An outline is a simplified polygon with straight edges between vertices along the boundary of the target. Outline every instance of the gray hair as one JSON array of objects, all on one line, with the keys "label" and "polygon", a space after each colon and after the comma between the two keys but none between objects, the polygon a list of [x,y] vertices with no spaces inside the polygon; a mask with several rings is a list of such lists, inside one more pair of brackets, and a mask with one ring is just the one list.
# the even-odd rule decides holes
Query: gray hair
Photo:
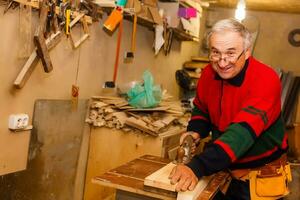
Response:
[{"label": "gray hair", "polygon": [[225,31],[231,31],[236,32],[240,34],[244,41],[244,50],[245,50],[251,47],[252,43],[252,38],[251,34],[247,28],[241,23],[238,21],[234,19],[230,18],[231,19],[224,19],[219,21],[215,23],[210,31],[207,36],[207,43],[209,46],[210,38],[213,33],[219,33]]}]

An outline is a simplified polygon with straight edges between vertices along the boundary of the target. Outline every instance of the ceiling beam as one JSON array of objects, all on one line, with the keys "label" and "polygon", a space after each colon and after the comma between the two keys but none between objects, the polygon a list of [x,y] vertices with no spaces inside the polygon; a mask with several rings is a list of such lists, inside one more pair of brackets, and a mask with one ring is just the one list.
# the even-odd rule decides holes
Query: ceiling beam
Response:
[{"label": "ceiling beam", "polygon": [[[246,9],[250,10],[267,11],[283,12],[288,13],[300,13],[300,1],[298,0],[245,0],[246,4]],[[236,8],[236,7],[238,0],[219,0],[215,3],[211,3],[212,6],[217,6],[229,8]]]}]

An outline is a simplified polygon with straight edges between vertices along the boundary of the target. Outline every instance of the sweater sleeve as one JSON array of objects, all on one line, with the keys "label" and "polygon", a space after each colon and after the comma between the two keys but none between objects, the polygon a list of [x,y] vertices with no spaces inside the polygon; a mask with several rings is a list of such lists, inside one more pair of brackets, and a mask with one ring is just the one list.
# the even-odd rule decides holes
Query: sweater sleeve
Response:
[{"label": "sweater sleeve", "polygon": [[211,125],[209,116],[207,106],[205,103],[204,97],[205,91],[204,82],[205,76],[205,72],[203,72],[198,82],[196,96],[193,102],[194,106],[191,118],[188,124],[187,131],[191,131],[199,133],[201,138],[204,138],[208,136],[210,131],[211,131]]}]

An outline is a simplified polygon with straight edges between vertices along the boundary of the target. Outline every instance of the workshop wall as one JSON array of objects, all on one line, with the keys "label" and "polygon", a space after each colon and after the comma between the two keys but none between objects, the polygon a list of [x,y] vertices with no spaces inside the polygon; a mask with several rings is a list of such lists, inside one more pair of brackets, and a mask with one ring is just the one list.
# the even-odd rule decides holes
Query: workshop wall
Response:
[{"label": "workshop wall", "polygon": [[[89,26],[91,35],[89,39],[83,43],[80,49],[73,50],[69,41],[64,36],[59,44],[49,53],[53,64],[53,71],[48,74],[44,72],[41,63],[37,65],[29,79],[22,89],[14,89],[13,82],[22,68],[26,59],[18,59],[18,48],[22,45],[19,40],[19,12],[16,8],[15,10],[10,10],[4,15],[0,16],[1,37],[0,38],[0,107],[1,112],[0,119],[0,175],[24,169],[26,168],[27,152],[28,143],[30,135],[29,131],[16,134],[12,134],[8,129],[8,118],[10,114],[17,113],[27,113],[32,120],[33,107],[36,99],[71,99],[71,87],[75,81],[78,63],[79,62],[78,76],[79,98],[89,98],[93,95],[99,95],[102,89],[103,82],[112,80],[116,45],[116,33],[112,36],[107,35],[102,29],[102,22],[96,22],[91,26]],[[161,84],[163,88],[169,90],[167,91],[177,98],[179,92],[175,79],[175,71],[181,67],[183,62],[190,59],[190,57],[198,55],[199,47],[198,43],[188,42],[179,43],[181,42],[174,40],[171,52],[167,57],[161,51],[158,56],[155,56],[152,50],[152,46],[154,37],[154,32],[138,25],[135,58],[132,64],[124,64],[120,57],[120,63],[117,83],[125,83],[134,80],[140,80],[145,69],[149,69],[153,74],[156,84]],[[132,23],[125,20],[121,50],[121,58],[124,52],[130,50]],[[34,25],[37,22],[37,12],[33,12],[33,18]],[[0,7],[0,13],[3,13],[4,7]],[[32,26],[34,34],[35,25]]]}]

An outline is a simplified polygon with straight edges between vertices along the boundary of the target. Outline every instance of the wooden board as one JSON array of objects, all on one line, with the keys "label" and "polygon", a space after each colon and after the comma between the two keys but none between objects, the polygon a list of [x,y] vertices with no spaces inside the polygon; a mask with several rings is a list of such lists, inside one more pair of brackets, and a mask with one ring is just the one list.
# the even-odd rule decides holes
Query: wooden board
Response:
[{"label": "wooden board", "polygon": [[[170,183],[170,181],[169,176],[172,170],[172,169],[177,165],[171,162],[162,168],[153,173],[145,178],[144,183],[144,185],[151,187],[157,188],[161,189],[175,192],[176,184],[174,185]],[[211,177],[205,177],[200,180],[193,191],[178,192],[177,199],[178,200],[196,200],[199,195],[206,187],[210,181]]]},{"label": "wooden board", "polygon": [[188,61],[184,63],[183,66],[184,68],[189,69],[194,69],[203,68],[208,64],[205,62],[198,62]]},{"label": "wooden board", "polygon": [[211,179],[211,177],[203,177],[198,183],[193,191],[178,192],[177,199],[178,200],[194,200],[198,199],[199,195],[203,192],[209,183]]},{"label": "wooden board", "polygon": [[120,166],[92,179],[92,182],[98,184],[105,186],[112,187],[120,190],[142,195],[154,198],[162,199],[167,200],[176,200],[176,193],[166,192],[151,192],[144,190],[144,179],[151,174],[166,165],[170,160],[150,155],[146,155],[131,161]]},{"label": "wooden board", "polygon": [[[28,59],[18,75],[14,82],[14,86],[19,89],[21,89],[29,78],[33,71],[35,67],[38,60],[37,54],[37,50],[36,47]],[[51,35],[50,36],[46,41],[46,45],[48,50],[50,50],[57,45],[60,40],[61,36],[62,35],[60,31],[57,32]]]},{"label": "wooden board", "polygon": [[177,165],[171,162],[162,168],[153,173],[145,178],[144,185],[152,187],[166,190],[175,192],[176,185],[172,185],[170,182],[170,179],[168,178],[172,170],[172,169]]}]

